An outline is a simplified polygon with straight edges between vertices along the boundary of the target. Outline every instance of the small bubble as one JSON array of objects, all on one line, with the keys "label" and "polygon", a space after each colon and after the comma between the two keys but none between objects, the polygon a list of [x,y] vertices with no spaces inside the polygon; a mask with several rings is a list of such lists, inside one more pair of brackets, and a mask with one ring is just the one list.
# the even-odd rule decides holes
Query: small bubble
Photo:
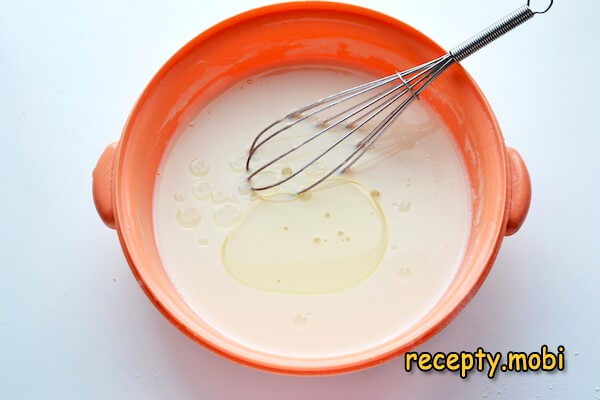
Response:
[{"label": "small bubble", "polygon": [[412,185],[412,183],[411,178],[407,178],[405,181],[404,186],[407,187],[411,187]]},{"label": "small bubble", "polygon": [[293,324],[297,326],[302,326],[306,324],[308,319],[306,314],[299,314],[295,316],[292,319]]},{"label": "small bubble", "polygon": [[402,267],[398,270],[398,276],[402,278],[406,278],[410,273],[411,271],[410,267],[406,266]]},{"label": "small bubble", "polygon": [[235,206],[230,204],[226,204],[217,208],[214,212],[214,217],[217,224],[223,227],[228,227],[234,225],[241,217],[241,213],[239,209]]},{"label": "small bubble", "polygon": [[392,244],[391,246],[390,244],[390,248],[391,250],[395,250],[397,249],[397,245],[396,244]]},{"label": "small bubble", "polygon": [[331,216],[330,212],[325,212],[324,215],[325,218],[330,218]]},{"label": "small bubble", "polygon": [[344,236],[344,232],[341,230],[337,232],[337,234],[339,237],[343,237]]},{"label": "small bubble", "polygon": [[198,242],[200,246],[205,247],[208,245],[208,239],[204,237],[202,237],[198,239]]},{"label": "small bubble", "polygon": [[293,173],[293,171],[291,167],[287,166],[281,169],[281,175],[285,177],[291,176]]},{"label": "small bubble", "polygon": [[240,183],[238,186],[238,192],[243,195],[246,195],[250,193],[251,191],[251,187],[249,183],[245,181],[245,182]]},{"label": "small bubble", "polygon": [[403,201],[396,203],[397,210],[403,213],[410,211],[411,207],[411,203],[408,201]]},{"label": "small bubble", "polygon": [[246,156],[241,155],[229,161],[230,168],[232,171],[237,172],[243,172],[245,171],[246,163]]},{"label": "small bubble", "polygon": [[428,153],[424,155],[425,159],[430,160],[432,158],[431,154]]},{"label": "small bubble", "polygon": [[181,192],[176,192],[173,197],[175,201],[176,202],[180,203],[184,202],[186,198],[184,194]]},{"label": "small bubble", "polygon": [[329,126],[331,124],[325,120],[316,120],[315,122],[315,126],[320,128],[324,128]]},{"label": "small bubble", "polygon": [[190,229],[198,226],[201,220],[201,215],[197,209],[192,207],[186,207],[188,208],[181,209],[177,212],[176,217],[177,222],[183,227],[187,229]]},{"label": "small bubble", "polygon": [[321,238],[319,237],[314,237],[313,239],[313,243],[318,245],[319,244],[321,243]]},{"label": "small bubble", "polygon": [[382,193],[378,190],[376,189],[372,189],[370,193],[373,198],[379,198],[381,194]]},{"label": "small bubble", "polygon": [[196,122],[192,121],[188,123],[189,127],[192,127],[196,124],[194,123]]},{"label": "small bubble", "polygon": [[349,242],[350,241],[350,237],[348,236],[347,235],[344,239],[344,241]]},{"label": "small bubble", "polygon": [[192,189],[192,193],[195,198],[199,200],[204,200],[208,199],[211,195],[212,191],[213,190],[211,185],[207,182],[197,182],[193,185]]},{"label": "small bubble", "polygon": [[284,231],[288,231],[289,230],[288,226],[284,226],[283,229]]},{"label": "small bubble", "polygon": [[211,200],[212,198],[213,203],[217,204],[221,204],[225,203],[228,199],[228,197],[223,191],[219,190],[215,191],[213,191],[211,195]]},{"label": "small bubble", "polygon": [[260,164],[260,158],[254,155],[250,158],[249,166],[251,171],[253,169]]},{"label": "small bubble", "polygon": [[200,177],[200,176],[204,176],[209,172],[210,168],[209,164],[204,160],[199,159],[195,159],[191,161],[189,165],[189,169],[192,174],[192,175]]},{"label": "small bubble", "polygon": [[247,79],[246,83],[250,85],[251,84],[253,84],[253,80],[251,79]]}]

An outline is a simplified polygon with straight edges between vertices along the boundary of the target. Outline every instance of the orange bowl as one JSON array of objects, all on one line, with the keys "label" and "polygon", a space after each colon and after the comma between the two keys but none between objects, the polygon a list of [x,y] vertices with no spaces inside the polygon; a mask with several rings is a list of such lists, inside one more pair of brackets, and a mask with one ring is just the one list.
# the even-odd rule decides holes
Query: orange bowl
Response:
[{"label": "orange bowl", "polygon": [[361,352],[326,358],[294,358],[261,352],[231,340],[204,321],[187,306],[166,275],[157,250],[153,225],[153,190],[161,159],[172,136],[205,104],[233,83],[264,70],[282,66],[302,64],[339,64],[384,75],[416,65],[442,55],[446,52],[426,36],[398,20],[365,8],[331,2],[291,2],[254,9],[217,24],[192,40],[174,55],[153,78],[136,103],[126,124],[119,142],[109,145],[100,158],[93,174],[93,191],[96,207],[103,221],[117,230],[121,244],[132,271],[142,288],[154,304],[171,322],[192,339],[222,356],[253,367],[276,372],[295,374],[329,374],[349,371],[373,365],[400,354],[426,340],[439,331],[460,311],[481,285],[491,267],[504,236],[514,233],[521,225],[527,213],[531,192],[529,177],[523,161],[515,150],[507,149],[492,110],[475,83],[459,64],[452,66],[421,96],[447,124],[464,158],[470,179],[472,192],[472,223],[470,237],[464,258],[452,282],[440,300],[430,312],[406,331],[388,341]]}]

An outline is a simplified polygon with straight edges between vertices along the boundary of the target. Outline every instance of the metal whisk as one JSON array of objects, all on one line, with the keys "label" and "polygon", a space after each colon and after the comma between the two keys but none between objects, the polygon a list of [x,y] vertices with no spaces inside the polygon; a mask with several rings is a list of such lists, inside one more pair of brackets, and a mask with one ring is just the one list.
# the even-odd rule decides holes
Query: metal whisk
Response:
[{"label": "metal whisk", "polygon": [[[334,94],[291,112],[282,118],[270,124],[257,135],[251,144],[246,162],[246,169],[249,173],[248,178],[252,190],[259,191],[276,187],[296,177],[377,116],[387,110],[388,114],[362,139],[354,147],[350,154],[340,163],[317,180],[298,191],[297,195],[310,190],[338,171],[343,171],[350,167],[369,150],[413,100],[419,97],[434,79],[455,62],[459,62],[491,42],[538,14],[546,13],[553,6],[553,0],[549,4],[544,10],[532,11],[529,0],[527,3],[453,49],[443,56],[418,66]],[[341,137],[297,170],[275,182],[256,187],[252,182],[252,178],[277,162],[328,132],[336,126],[343,126],[350,128]],[[271,140],[302,121],[328,110],[334,114],[321,121],[321,130],[260,166],[250,170],[250,163],[257,150]],[[343,106],[350,100],[364,95],[369,97],[350,106]]]}]

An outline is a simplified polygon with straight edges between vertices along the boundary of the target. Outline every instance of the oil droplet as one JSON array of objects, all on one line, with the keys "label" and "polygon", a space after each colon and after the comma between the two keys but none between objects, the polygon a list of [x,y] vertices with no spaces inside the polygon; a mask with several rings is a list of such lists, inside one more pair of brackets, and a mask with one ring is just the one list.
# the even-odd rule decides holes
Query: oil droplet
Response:
[{"label": "oil droplet", "polygon": [[251,190],[251,187],[249,183],[245,181],[238,185],[238,192],[243,195],[245,195],[250,194]]},{"label": "oil droplet", "polygon": [[288,231],[289,229],[289,227],[288,226],[284,226],[283,229],[284,231]]},{"label": "oil droplet", "polygon": [[253,83],[253,80],[251,79],[247,79],[246,83],[250,85],[251,84]]},{"label": "oil droplet", "polygon": [[200,177],[200,176],[204,176],[209,172],[210,168],[209,164],[204,160],[200,159],[195,159],[191,161],[189,165],[189,169],[192,174],[192,175]]},{"label": "oil droplet", "polygon": [[410,267],[406,266],[402,267],[398,270],[398,276],[402,278],[405,278],[409,276],[411,271]]},{"label": "oil droplet", "polygon": [[233,225],[238,222],[241,217],[241,213],[239,209],[235,206],[230,204],[226,204],[217,208],[214,212],[215,222],[216,220],[217,224],[223,227],[228,227]]},{"label": "oil droplet", "polygon": [[325,212],[324,215],[325,218],[330,218],[331,216],[330,212]]},{"label": "oil droplet", "polygon": [[182,203],[184,202],[186,198],[184,194],[182,192],[179,192],[175,193],[173,197],[174,197],[175,202]]},{"label": "oil droplet", "polygon": [[344,236],[344,232],[341,230],[337,232],[337,234],[339,237],[343,237]]},{"label": "oil droplet", "polygon": [[306,201],[310,200],[311,196],[312,196],[310,192],[306,192],[299,194],[297,197],[299,200]]},{"label": "oil droplet", "polygon": [[246,161],[246,157],[242,155],[239,156],[231,160],[229,164],[230,165],[230,169],[235,172],[243,172],[245,171]]},{"label": "oil droplet", "polygon": [[207,182],[197,182],[193,185],[192,189],[192,193],[196,199],[200,200],[204,200],[208,199],[211,195],[212,191],[213,190],[211,185]]},{"label": "oil droplet", "polygon": [[310,178],[318,178],[322,176],[325,172],[325,167],[322,163],[318,162],[315,162],[305,169],[304,173]]},{"label": "oil droplet", "polygon": [[186,229],[190,229],[195,227],[199,225],[201,219],[201,215],[197,209],[192,207],[186,207],[188,208],[181,209],[177,212],[176,219],[179,224]]},{"label": "oil droplet", "polygon": [[381,194],[382,193],[378,190],[376,189],[372,189],[370,193],[373,198],[379,198]]},{"label": "oil droplet", "polygon": [[[387,238],[385,219],[381,209],[362,185],[344,178],[333,178],[330,183],[312,191],[310,200],[302,200],[297,196],[280,193],[257,200],[243,214],[243,218],[228,234],[222,247],[221,255],[224,267],[237,281],[260,290],[285,293],[306,294],[328,293],[351,287],[365,279],[374,271],[385,253]],[[331,204],[337,204],[341,197],[353,207],[338,207],[331,211]],[[328,210],[332,213],[331,220],[323,216]],[[343,221],[343,225],[331,224],[338,220]],[[338,230],[343,230],[344,236],[337,236]],[[351,231],[352,239],[344,239]],[[370,213],[378,214],[379,218],[374,218]]]},{"label": "oil droplet", "polygon": [[287,166],[281,169],[281,175],[285,177],[291,176],[293,173],[293,171],[291,167]]},{"label": "oil droplet", "polygon": [[221,204],[225,203],[228,199],[227,195],[222,191],[220,190],[216,190],[218,191],[213,191],[211,195],[211,200],[212,198],[213,203],[217,204]]},{"label": "oil droplet", "polygon": [[204,237],[202,237],[198,239],[198,242],[200,246],[205,247],[208,245],[208,239]]},{"label": "oil droplet", "polygon": [[294,316],[292,320],[293,324],[296,326],[302,326],[306,325],[308,319],[306,315],[304,314],[299,314],[295,316]]}]

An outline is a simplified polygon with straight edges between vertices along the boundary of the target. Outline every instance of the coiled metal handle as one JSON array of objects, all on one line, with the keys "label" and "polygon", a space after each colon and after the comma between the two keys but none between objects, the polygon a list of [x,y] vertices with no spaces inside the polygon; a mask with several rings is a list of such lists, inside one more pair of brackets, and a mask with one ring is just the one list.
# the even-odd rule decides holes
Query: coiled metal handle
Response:
[{"label": "coiled metal handle", "polygon": [[542,14],[548,11],[553,4],[553,0],[551,0],[547,8],[542,11],[534,11],[529,7],[530,1],[525,5],[514,11],[490,26],[451,50],[450,53],[454,61],[459,62],[498,38],[508,32],[530,19],[536,14]]}]

